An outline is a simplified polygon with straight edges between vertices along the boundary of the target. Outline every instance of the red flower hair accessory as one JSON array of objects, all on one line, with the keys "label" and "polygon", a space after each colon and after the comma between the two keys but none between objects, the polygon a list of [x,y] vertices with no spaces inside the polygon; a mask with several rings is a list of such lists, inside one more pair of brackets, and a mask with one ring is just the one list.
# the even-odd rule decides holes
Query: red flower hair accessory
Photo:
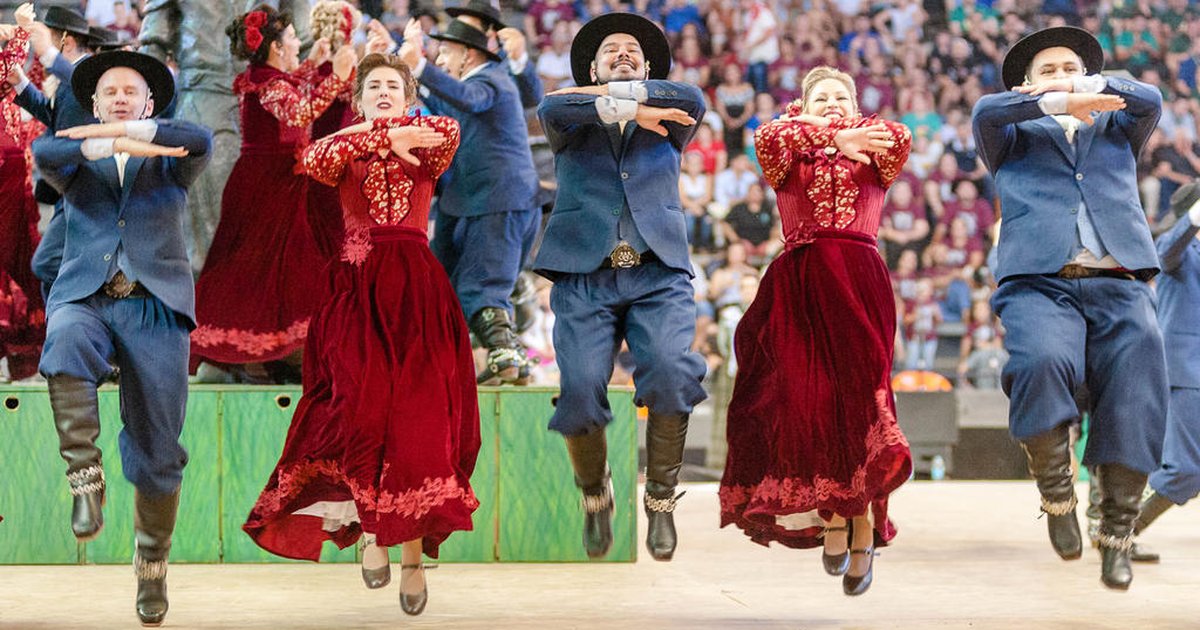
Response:
[{"label": "red flower hair accessory", "polygon": [[342,7],[342,13],[345,23],[343,30],[343,34],[346,42],[348,44],[352,41],[352,37],[353,21],[354,23],[352,8],[348,5],[344,4]]},{"label": "red flower hair accessory", "polygon": [[264,39],[260,29],[267,21],[267,16],[265,12],[256,10],[248,13],[243,20],[244,25],[246,26],[245,39],[247,45],[252,51],[257,52]]}]

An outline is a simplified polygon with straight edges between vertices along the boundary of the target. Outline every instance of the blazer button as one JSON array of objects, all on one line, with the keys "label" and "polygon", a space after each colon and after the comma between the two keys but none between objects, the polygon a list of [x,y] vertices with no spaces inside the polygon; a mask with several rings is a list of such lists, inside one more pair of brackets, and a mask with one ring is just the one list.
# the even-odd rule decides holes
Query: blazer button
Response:
[{"label": "blazer button", "polygon": [[1078,173],[1074,176],[1077,181],[1081,181],[1084,179],[1084,175],[1082,173]]},{"label": "blazer button", "polygon": [[614,216],[618,216],[622,213],[620,208],[614,208],[612,211],[612,215]]},{"label": "blazer button", "polygon": [[622,172],[621,175],[622,180],[626,180],[630,177],[629,176],[628,172]]},{"label": "blazer button", "polygon": [[112,257],[112,255],[110,254],[106,254],[103,256],[103,260],[106,261],[110,261]]},{"label": "blazer button", "polygon": [[125,220],[122,219],[117,222],[118,227],[124,227],[126,223]]},{"label": "blazer button", "polygon": [[1077,214],[1078,212],[1078,208],[1072,208],[1070,211],[1071,214]]}]

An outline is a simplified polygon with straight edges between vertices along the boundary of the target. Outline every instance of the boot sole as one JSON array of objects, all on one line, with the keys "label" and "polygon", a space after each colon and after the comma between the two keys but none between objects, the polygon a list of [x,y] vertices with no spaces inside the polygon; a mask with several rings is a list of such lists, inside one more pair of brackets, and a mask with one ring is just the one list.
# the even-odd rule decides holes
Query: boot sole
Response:
[{"label": "boot sole", "polygon": [[103,530],[103,525],[95,531],[96,532],[83,536],[75,535],[77,542],[81,543],[85,543],[93,541],[99,537]]},{"label": "boot sole", "polygon": [[1129,589],[1130,583],[1111,583],[1107,581],[1102,578],[1101,581],[1104,586],[1112,590],[1126,591]]}]

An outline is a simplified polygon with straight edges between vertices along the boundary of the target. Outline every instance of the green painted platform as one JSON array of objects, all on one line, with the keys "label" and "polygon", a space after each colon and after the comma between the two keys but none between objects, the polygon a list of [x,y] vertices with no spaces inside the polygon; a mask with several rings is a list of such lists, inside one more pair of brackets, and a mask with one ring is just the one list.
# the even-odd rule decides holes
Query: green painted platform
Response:
[{"label": "green painted platform", "polygon": [[[557,388],[504,388],[479,388],[482,446],[471,483],[481,503],[474,516],[474,531],[454,533],[442,547],[441,562],[588,562],[581,543],[582,514],[563,440],[546,429]],[[261,551],[240,528],[279,456],[300,388],[194,385],[190,390],[183,442],[191,457],[184,476],[179,521],[171,553],[173,562],[208,563],[292,562]],[[70,500],[45,385],[0,385],[0,516],[0,564],[108,564],[129,562],[132,554],[132,487],[123,477],[117,445],[120,424],[117,388],[108,385],[100,389],[104,466],[109,481],[103,533],[94,542],[78,545],[69,530]],[[605,561],[630,562],[636,560],[637,427],[631,390],[615,387],[608,395],[615,418],[607,433],[615,497],[614,544]],[[355,549],[340,550],[328,543],[321,560],[331,562],[355,562]]]}]

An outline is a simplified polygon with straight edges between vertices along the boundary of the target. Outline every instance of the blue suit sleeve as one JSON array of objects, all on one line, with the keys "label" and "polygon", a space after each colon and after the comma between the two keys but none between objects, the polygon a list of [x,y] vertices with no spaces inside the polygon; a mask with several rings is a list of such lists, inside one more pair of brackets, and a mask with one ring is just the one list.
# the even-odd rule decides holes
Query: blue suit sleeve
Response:
[{"label": "blue suit sleeve", "polygon": [[522,107],[527,109],[538,106],[542,99],[544,92],[544,87],[540,79],[532,62],[527,62],[523,71],[519,74],[513,74],[513,79],[518,89]]},{"label": "blue suit sleeve", "polygon": [[38,88],[30,84],[21,93],[16,95],[14,99],[15,103],[44,125],[48,127],[53,127],[53,110],[50,104],[50,99]]},{"label": "blue suit sleeve", "polygon": [[479,113],[491,108],[497,98],[497,88],[484,77],[473,77],[465,82],[457,80],[432,64],[427,64],[418,81],[427,88],[432,94],[453,107],[468,113]]},{"label": "blue suit sleeve", "polygon": [[212,143],[212,132],[205,127],[184,120],[157,120],[157,130],[153,143],[163,146],[182,147],[188,149],[188,155],[181,158],[168,158],[169,169],[178,183],[185,188],[195,181],[203,170],[211,157]]},{"label": "blue suit sleeve", "polygon": [[74,70],[75,65],[66,59],[63,54],[58,54],[48,70],[66,85],[70,85]]},{"label": "blue suit sleeve", "polygon": [[36,165],[43,178],[60,192],[64,192],[77,172],[80,165],[88,161],[81,149],[84,140],[75,140],[44,135],[33,141],[32,150]]},{"label": "blue suit sleeve", "polygon": [[1015,123],[1041,118],[1046,115],[1039,105],[1039,97],[1010,91],[996,94],[985,95],[977,101],[972,114],[973,133],[982,159],[989,170],[995,174],[1016,141]]},{"label": "blue suit sleeve", "polygon": [[1107,84],[1102,93],[1120,96],[1125,100],[1126,106],[1124,110],[1113,112],[1112,117],[1114,124],[1124,132],[1131,145],[1135,156],[1139,154],[1156,127],[1161,114],[1163,101],[1161,93],[1157,88],[1142,82],[1110,76],[1106,78]]},{"label": "blue suit sleeve", "polygon": [[[648,96],[645,104],[654,107],[681,109],[698,122],[704,117],[705,109],[702,93],[695,85],[661,80],[649,80],[644,82]],[[696,130],[696,125],[685,126],[668,122],[663,125],[668,129],[670,141],[681,151],[689,143]]]},{"label": "blue suit sleeve", "polygon": [[545,96],[538,109],[538,115],[552,151],[557,152],[571,142],[576,135],[587,126],[601,123],[595,104],[597,96],[582,94],[561,94]]},{"label": "blue suit sleeve", "polygon": [[1167,273],[1171,273],[1178,269],[1182,263],[1185,253],[1195,237],[1200,231],[1200,226],[1194,225],[1187,214],[1183,214],[1166,233],[1160,236],[1156,245],[1162,270]]}]

